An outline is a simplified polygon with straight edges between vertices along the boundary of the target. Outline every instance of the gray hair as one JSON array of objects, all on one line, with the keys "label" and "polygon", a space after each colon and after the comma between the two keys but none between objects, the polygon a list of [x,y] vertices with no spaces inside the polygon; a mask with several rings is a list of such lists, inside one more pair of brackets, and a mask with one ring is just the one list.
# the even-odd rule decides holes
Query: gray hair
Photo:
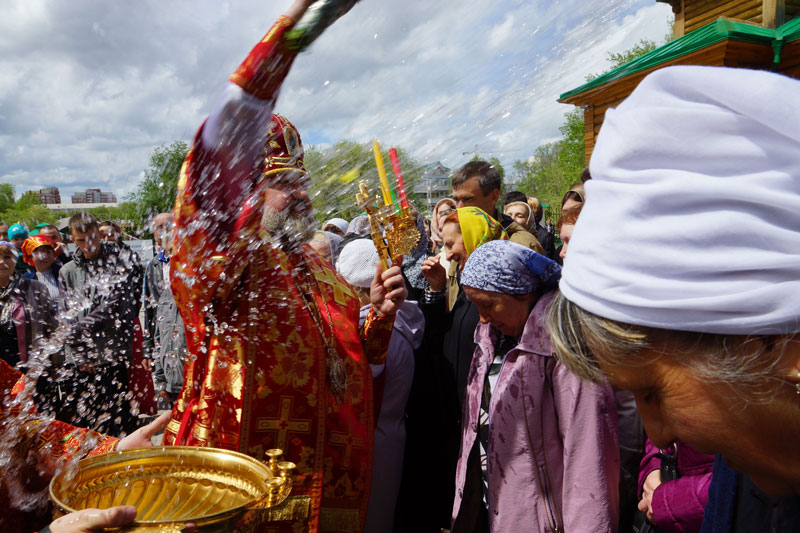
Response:
[{"label": "gray hair", "polygon": [[[767,336],[726,335],[662,329],[628,324],[598,316],[571,302],[558,291],[548,311],[547,328],[557,358],[572,372],[584,379],[603,384],[606,379],[598,363],[598,357],[606,364],[627,367],[642,367],[652,362],[654,358],[665,357],[691,371],[693,376],[703,381],[733,385],[747,400],[765,396],[763,384],[786,381],[779,368],[786,345],[793,339]],[[644,350],[652,350],[645,355]]]}]

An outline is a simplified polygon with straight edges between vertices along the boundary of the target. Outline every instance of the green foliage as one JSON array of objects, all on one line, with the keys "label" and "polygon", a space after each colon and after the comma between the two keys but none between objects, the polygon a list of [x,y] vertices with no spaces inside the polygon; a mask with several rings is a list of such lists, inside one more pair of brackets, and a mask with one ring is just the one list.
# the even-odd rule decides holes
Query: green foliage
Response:
[{"label": "green foliage", "polygon": [[565,114],[565,123],[559,128],[563,137],[558,141],[539,146],[534,153],[533,157],[526,161],[515,161],[513,167],[519,190],[529,195],[536,196],[543,203],[550,206],[560,206],[561,198],[573,183],[577,182],[585,165],[584,124],[582,110],[576,108]]},{"label": "green foliage", "polygon": [[59,217],[40,202],[33,192],[29,191],[23,194],[20,198],[15,200],[15,189],[13,184],[0,184],[0,220],[10,225],[19,222],[25,225],[30,230],[38,224],[43,222],[52,224],[56,222]]},{"label": "green foliage", "polygon": [[14,206],[15,200],[15,190],[14,185],[7,183],[0,184],[0,214],[10,209]]},{"label": "green foliage", "polygon": [[[359,181],[365,181],[372,195],[380,195],[380,184],[371,143],[362,144],[349,140],[341,140],[329,149],[323,150],[313,146],[306,147],[304,160],[310,181],[309,194],[313,202],[315,216],[320,223],[331,217],[339,217],[349,220],[364,212],[355,204],[355,196],[359,191]],[[419,163],[402,148],[397,148],[400,163],[409,199],[418,206],[422,205],[411,191],[420,178],[422,173]],[[387,149],[382,153],[388,180],[394,187],[395,179]]]},{"label": "green foliage", "polygon": [[146,228],[149,220],[159,213],[172,211],[177,193],[177,186],[181,167],[189,149],[188,144],[182,141],[176,141],[171,144],[157,147],[150,156],[148,166],[144,173],[144,178],[135,190],[124,199],[136,206],[132,219],[137,228]]},{"label": "green foliage", "polygon": [[641,56],[653,50],[658,46],[655,41],[642,38],[636,45],[629,49],[619,53],[608,53],[608,60],[611,64],[610,71]]}]

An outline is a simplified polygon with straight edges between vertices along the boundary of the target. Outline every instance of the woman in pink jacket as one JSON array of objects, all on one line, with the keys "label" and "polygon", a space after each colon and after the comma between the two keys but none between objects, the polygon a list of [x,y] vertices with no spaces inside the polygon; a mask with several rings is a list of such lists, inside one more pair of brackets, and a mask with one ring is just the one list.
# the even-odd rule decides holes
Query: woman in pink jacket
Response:
[{"label": "woman in pink jacket", "polygon": [[469,372],[462,427],[462,448],[457,470],[452,532],[490,530],[494,532],[530,531],[591,532],[616,531],[618,518],[619,454],[615,400],[611,387],[582,381],[554,358],[543,320],[561,274],[558,264],[518,244],[507,241],[492,241],[477,248],[467,262],[460,281],[468,297],[478,308],[481,320],[475,334],[476,349]]},{"label": "woman in pink jacket", "polygon": [[[700,453],[682,441],[675,441],[669,450],[661,451],[648,438],[646,442],[645,453],[642,459],[638,478],[639,510],[643,512],[648,520],[656,525],[659,531],[665,533],[692,533],[701,531],[705,506],[708,500],[709,486],[711,481],[714,456]],[[661,479],[661,453],[668,453],[674,457],[679,477],[672,480]]]}]

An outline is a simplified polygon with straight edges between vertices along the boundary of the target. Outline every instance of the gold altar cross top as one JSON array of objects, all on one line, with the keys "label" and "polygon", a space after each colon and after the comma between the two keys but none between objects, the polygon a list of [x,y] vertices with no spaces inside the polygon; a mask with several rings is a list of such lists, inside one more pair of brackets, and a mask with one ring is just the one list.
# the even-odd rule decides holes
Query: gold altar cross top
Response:
[{"label": "gold altar cross top", "polygon": [[303,433],[311,433],[311,419],[290,419],[291,415],[293,403],[293,398],[286,396],[281,396],[281,409],[279,418],[257,418],[257,431],[277,430],[278,433],[275,447],[286,451],[286,439],[288,432]]},{"label": "gold altar cross top", "polygon": [[349,469],[352,449],[353,446],[363,446],[364,442],[363,439],[352,434],[339,432],[331,432],[330,444],[337,446],[344,446],[345,451],[342,465],[344,469]]},{"label": "gold altar cross top", "polygon": [[314,274],[315,278],[320,282],[330,285],[334,293],[334,300],[341,305],[345,305],[347,302],[345,295],[355,299],[355,295],[352,290],[352,289],[340,281],[333,272],[323,266],[321,271],[315,271]]}]

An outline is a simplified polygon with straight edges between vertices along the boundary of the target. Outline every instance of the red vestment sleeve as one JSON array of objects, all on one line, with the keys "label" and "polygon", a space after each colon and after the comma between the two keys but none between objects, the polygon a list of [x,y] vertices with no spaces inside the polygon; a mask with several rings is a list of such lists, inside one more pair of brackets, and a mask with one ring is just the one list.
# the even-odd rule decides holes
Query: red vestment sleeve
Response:
[{"label": "red vestment sleeve", "polygon": [[388,349],[393,329],[394,316],[379,315],[375,312],[374,308],[370,308],[369,312],[364,322],[359,331],[367,361],[373,365],[380,365],[385,364]]},{"label": "red vestment sleeve", "polygon": [[286,16],[281,16],[262,40],[258,43],[231,77],[232,84],[224,92],[218,105],[198,132],[181,171],[174,215],[176,248],[171,262],[171,286],[186,326],[187,344],[190,353],[199,354],[206,333],[205,320],[207,306],[214,300],[223,300],[239,278],[247,262],[250,248],[256,241],[263,208],[263,159],[273,105],[280,87],[297,53],[282,48],[283,34],[295,23]]},{"label": "red vestment sleeve", "polygon": [[[84,455],[88,450],[90,456],[113,450],[119,440],[84,428],[78,428],[62,422],[43,419],[38,417],[35,412],[24,411],[12,403],[9,407],[6,400],[21,388],[18,384],[24,383],[22,374],[0,359],[0,390],[2,390],[2,403],[0,403],[0,419],[4,428],[8,428],[16,422],[20,424],[20,440],[17,444],[20,450],[37,452],[42,460],[53,458],[66,461],[76,455]],[[93,446],[90,452],[87,446]]]}]

